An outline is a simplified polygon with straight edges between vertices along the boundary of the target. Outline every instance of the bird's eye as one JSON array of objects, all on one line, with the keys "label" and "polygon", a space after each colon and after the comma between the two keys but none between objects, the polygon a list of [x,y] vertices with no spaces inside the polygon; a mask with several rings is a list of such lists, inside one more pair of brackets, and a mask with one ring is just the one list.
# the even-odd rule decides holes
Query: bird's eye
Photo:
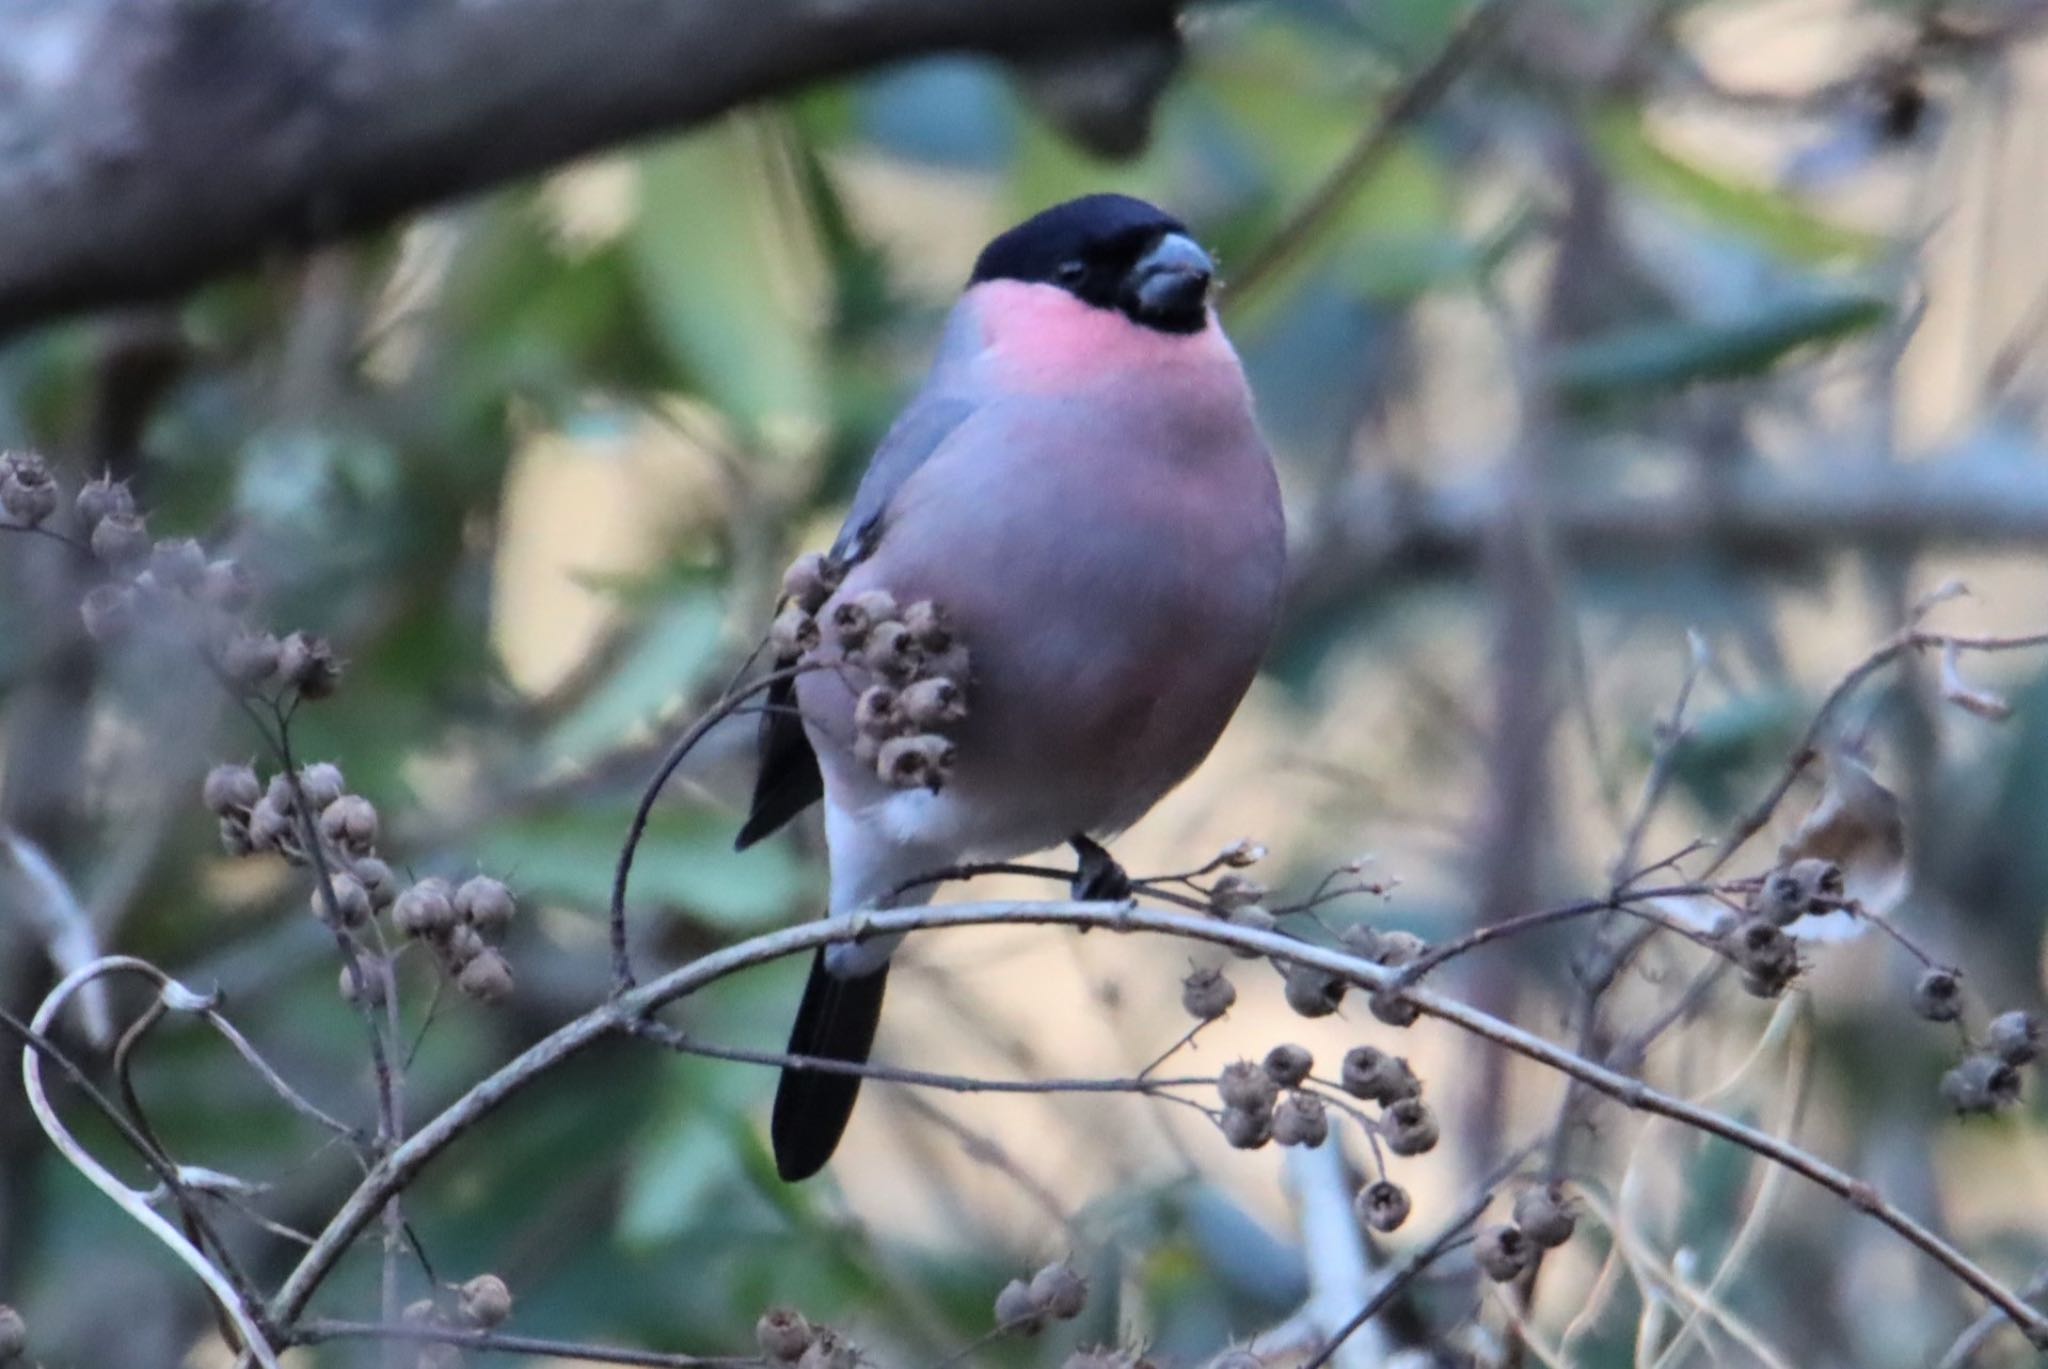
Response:
[{"label": "bird's eye", "polygon": [[1070,286],[1078,283],[1084,279],[1088,272],[1086,264],[1078,259],[1070,259],[1056,267],[1053,274],[1053,282],[1065,286]]}]

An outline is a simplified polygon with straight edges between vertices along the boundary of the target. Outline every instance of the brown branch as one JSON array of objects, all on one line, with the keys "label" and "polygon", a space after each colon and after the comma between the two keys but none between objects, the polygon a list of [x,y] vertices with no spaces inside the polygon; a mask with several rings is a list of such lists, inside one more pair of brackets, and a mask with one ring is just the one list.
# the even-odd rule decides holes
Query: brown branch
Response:
[{"label": "brown branch", "polygon": [[117,0],[72,0],[7,19],[15,38],[0,48],[0,124],[15,133],[0,159],[0,213],[12,226],[0,254],[0,334],[80,310],[174,295],[216,274],[255,265],[277,249],[299,250],[661,130],[682,128],[814,82],[916,55],[959,50],[1044,65],[1133,42],[1171,40],[1179,0],[689,0],[616,0],[595,11],[582,0],[496,0],[492,3],[363,6],[334,0],[143,5]]},{"label": "brown branch", "polygon": [[373,1339],[396,1343],[440,1344],[487,1352],[543,1356],[553,1360],[649,1367],[653,1369],[719,1369],[724,1366],[755,1366],[764,1363],[757,1357],[707,1357],[604,1346],[498,1332],[426,1325],[366,1323],[336,1320],[318,1320],[307,1323],[290,1337],[294,1344],[308,1345],[343,1339]]}]

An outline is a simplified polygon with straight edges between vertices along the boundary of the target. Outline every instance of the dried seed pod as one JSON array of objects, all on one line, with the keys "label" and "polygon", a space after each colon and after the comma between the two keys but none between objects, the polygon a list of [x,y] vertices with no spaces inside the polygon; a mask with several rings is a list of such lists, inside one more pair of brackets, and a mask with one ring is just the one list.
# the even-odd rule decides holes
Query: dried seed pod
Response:
[{"label": "dried seed pod", "polygon": [[1309,1051],[1297,1044],[1283,1043],[1272,1048],[1262,1062],[1263,1071],[1284,1089],[1299,1086],[1313,1068],[1313,1057]]},{"label": "dried seed pod", "polygon": [[[351,964],[344,964],[340,967],[338,985],[339,992],[344,1001],[363,1006],[381,1007],[386,1000],[388,977],[382,965],[375,957],[364,955]],[[358,991],[358,973],[361,978],[360,995]]]},{"label": "dried seed pod", "polygon": [[954,764],[955,748],[949,740],[935,734],[922,734],[912,736],[891,738],[880,746],[875,763],[877,772],[885,781],[897,788],[925,787],[935,790],[942,786]]},{"label": "dried seed pod", "polygon": [[434,876],[419,881],[396,898],[393,915],[394,924],[401,933],[416,936],[429,936],[447,933],[459,923],[452,902],[452,892],[446,880]]},{"label": "dried seed pod", "polygon": [[262,797],[262,788],[254,769],[246,764],[219,764],[210,769],[202,783],[202,801],[210,813],[224,817],[232,813],[246,814]]},{"label": "dried seed pod", "polygon": [[963,720],[967,713],[964,692],[949,678],[933,677],[914,681],[905,687],[900,697],[902,714],[916,727],[927,729],[949,725]]},{"label": "dried seed pod", "polygon": [[1420,1010],[1410,998],[1398,991],[1382,989],[1374,991],[1368,995],[1368,1009],[1376,1019],[1390,1026],[1405,1027],[1412,1025],[1420,1015]]},{"label": "dried seed pod", "polygon": [[511,1316],[513,1301],[509,1289],[503,1280],[495,1274],[485,1273],[464,1282],[459,1291],[461,1317],[478,1328],[489,1329],[503,1324]]},{"label": "dried seed pod", "polygon": [[1540,1248],[1519,1228],[1510,1224],[1495,1224],[1482,1229],[1474,1240],[1473,1251],[1475,1261],[1486,1276],[1497,1282],[1507,1283],[1519,1278],[1535,1264]]},{"label": "dried seed pod", "polygon": [[1912,993],[1912,1006],[1916,1014],[1930,1022],[1954,1022],[1961,1016],[1963,1007],[1962,990],[1959,975],[1951,969],[1932,968],[1925,971],[1917,980]]},{"label": "dried seed pod", "polygon": [[1279,1094],[1279,1086],[1261,1067],[1249,1061],[1242,1060],[1226,1065],[1218,1077],[1219,1096],[1226,1108],[1250,1111],[1265,1111],[1272,1107]]},{"label": "dried seed pod", "polygon": [[904,719],[897,692],[888,685],[876,684],[863,691],[856,703],[855,712],[855,724],[860,734],[881,742],[902,732]]},{"label": "dried seed pod", "polygon": [[115,482],[110,477],[102,476],[86,483],[80,489],[74,501],[74,511],[79,523],[89,534],[101,520],[112,514],[131,515],[135,512],[133,497],[125,482]]},{"label": "dried seed pod", "polygon": [[20,1313],[10,1305],[0,1303],[0,1365],[26,1354],[28,1340],[25,1322]]},{"label": "dried seed pod", "polygon": [[486,951],[488,947],[480,932],[471,925],[459,921],[433,943],[450,970],[459,972]]},{"label": "dried seed pod", "polygon": [[813,552],[798,556],[785,571],[782,583],[783,593],[801,610],[815,615],[837,588],[843,577],[843,572],[836,562],[821,554]]},{"label": "dried seed pod", "polygon": [[1235,869],[1247,868],[1264,859],[1268,853],[1264,845],[1246,837],[1232,844],[1219,853],[1216,859],[1219,864]]},{"label": "dried seed pod", "polygon": [[468,996],[486,1003],[497,1003],[510,996],[515,986],[510,967],[503,954],[487,946],[469,959],[457,977],[458,987]]},{"label": "dried seed pod", "polygon": [[778,663],[786,665],[794,662],[820,645],[822,638],[821,631],[813,615],[800,607],[791,607],[776,617],[771,624],[767,636],[768,643]]},{"label": "dried seed pod", "polygon": [[946,652],[954,645],[954,636],[941,609],[929,600],[922,600],[904,606],[900,619],[913,635],[917,645],[923,652],[934,655]]},{"label": "dried seed pod", "polygon": [[282,642],[280,650],[279,670],[286,682],[294,687],[304,699],[317,700],[331,695],[339,680],[341,669],[340,662],[325,639],[302,632],[294,632]]},{"label": "dried seed pod", "polygon": [[1044,1315],[1033,1298],[1028,1284],[1020,1277],[1009,1281],[998,1294],[993,1307],[994,1318],[999,1329],[1012,1334],[1031,1336],[1042,1330],[1045,1323]]},{"label": "dried seed pod", "polygon": [[509,888],[502,882],[489,876],[479,875],[466,880],[454,893],[452,903],[456,916],[484,931],[495,931],[509,924],[515,914],[515,902]]},{"label": "dried seed pod", "polygon": [[[363,925],[372,914],[373,909],[368,892],[352,874],[331,871],[324,890],[317,883],[310,896],[311,911],[318,920],[327,921],[331,915],[341,926],[355,927]],[[330,910],[328,891],[332,893],[332,905]]]},{"label": "dried seed pod", "polygon": [[2017,1069],[1996,1055],[1976,1054],[1966,1058],[1943,1076],[1939,1087],[1943,1098],[1959,1114],[1982,1114],[1994,1112],[2018,1102],[2021,1094],[2021,1077]]},{"label": "dried seed pod", "polygon": [[246,609],[254,598],[254,578],[239,562],[225,557],[208,562],[198,588],[198,596],[207,604],[228,613],[239,613]]},{"label": "dried seed pod", "polygon": [[1273,1138],[1273,1113],[1267,1110],[1254,1111],[1236,1108],[1226,1108],[1221,1118],[1220,1127],[1228,1143],[1235,1148],[1247,1150],[1261,1148]]},{"label": "dried seed pod", "polygon": [[1411,1214],[1412,1204],[1409,1194],[1399,1186],[1387,1180],[1380,1180],[1361,1189],[1354,1203],[1359,1222],[1372,1230],[1383,1233],[1391,1232],[1403,1225]]},{"label": "dried seed pod", "polygon": [[1284,996],[1289,1008],[1306,1019],[1326,1016],[1336,1011],[1349,987],[1347,981],[1323,969],[1298,962],[1290,962],[1284,968]]},{"label": "dried seed pod", "polygon": [[876,675],[896,683],[906,683],[915,676],[922,661],[922,656],[911,633],[900,621],[890,619],[872,623],[859,653],[861,663]]},{"label": "dried seed pod", "polygon": [[1420,1095],[1422,1086],[1405,1059],[1393,1056],[1368,1045],[1352,1048],[1343,1059],[1340,1080],[1342,1087],[1353,1096],[1383,1105]]},{"label": "dried seed pod", "polygon": [[1272,1126],[1273,1140],[1283,1146],[1298,1145],[1310,1148],[1320,1146],[1328,1136],[1328,1122],[1325,1104],[1321,1098],[1303,1091],[1292,1091],[1283,1098],[1274,1111]]},{"label": "dried seed pod", "polygon": [[263,683],[277,674],[281,658],[280,642],[268,632],[237,631],[228,637],[218,650],[218,665],[222,675],[234,684],[247,688]]},{"label": "dried seed pod", "polygon": [[1029,1296],[1038,1309],[1058,1320],[1072,1320],[1085,1309],[1087,1298],[1087,1284],[1080,1274],[1064,1261],[1056,1261],[1041,1268],[1034,1274],[1029,1286]]},{"label": "dried seed pod", "polygon": [[322,811],[346,793],[345,779],[340,768],[331,762],[317,762],[301,768],[299,776],[299,789],[314,812]]},{"label": "dried seed pod", "polygon": [[1189,1015],[1203,1021],[1212,1020],[1226,1014],[1236,1001],[1236,989],[1221,972],[1212,968],[1197,968],[1182,980],[1182,1007]]},{"label": "dried seed pod", "polygon": [[[1262,905],[1250,904],[1230,911],[1226,919],[1233,925],[1257,931],[1268,932],[1277,929],[1277,917]],[[1239,954],[1249,958],[1259,955],[1257,951],[1240,951]]]},{"label": "dried seed pod", "polygon": [[132,586],[121,584],[104,584],[91,588],[83,597],[81,603],[81,618],[86,633],[92,640],[103,643],[115,641],[124,635],[134,626],[138,610],[137,595]]},{"label": "dried seed pod", "polygon": [[1227,913],[1245,907],[1261,903],[1268,894],[1266,886],[1254,879],[1229,871],[1218,877],[1209,890],[1209,901],[1212,907]]},{"label": "dried seed pod", "polygon": [[373,907],[379,911],[391,907],[398,892],[395,876],[386,862],[374,856],[363,856],[354,860],[350,867],[352,873],[369,893]]},{"label": "dried seed pod", "polygon": [[326,839],[345,851],[355,855],[367,855],[375,846],[379,832],[379,819],[373,804],[361,795],[345,794],[333,800],[320,813],[319,826]]},{"label": "dried seed pod", "polygon": [[1779,927],[1763,917],[1749,917],[1738,923],[1723,934],[1721,940],[1722,949],[1742,972],[1742,981],[1746,990],[1759,997],[1775,997],[1789,985],[1799,970],[1796,943]]},{"label": "dried seed pod", "polygon": [[756,1342],[764,1360],[772,1364],[790,1364],[800,1359],[812,1342],[813,1332],[807,1320],[794,1308],[776,1307],[763,1312],[755,1326]]},{"label": "dried seed pod", "polygon": [[90,537],[91,551],[100,561],[117,570],[134,570],[149,553],[150,542],[145,519],[134,513],[109,513],[95,524]]},{"label": "dried seed pod", "polygon": [[1575,1232],[1577,1209],[1562,1183],[1552,1182],[1523,1190],[1516,1198],[1513,1209],[1514,1222],[1540,1248],[1554,1248],[1567,1243]]},{"label": "dried seed pod", "polygon": [[2002,1013],[1992,1019],[1986,1030],[1986,1048],[2012,1066],[2022,1066],[2033,1062],[2041,1053],[2043,1038],[2042,1022],[2038,1016],[2024,1011],[2013,1010]]},{"label": "dried seed pod", "polygon": [[1779,869],[1765,877],[1750,905],[1751,915],[1781,928],[1806,915],[1811,909],[1811,905],[1798,879],[1787,869]]},{"label": "dried seed pod", "polygon": [[277,804],[267,793],[250,810],[247,827],[252,848],[259,851],[283,851],[291,844],[293,837],[293,821],[288,812]]},{"label": "dried seed pod", "polygon": [[865,644],[868,633],[876,619],[862,600],[866,597],[857,595],[834,604],[830,618],[830,631],[833,639],[843,650],[851,652],[859,649]]},{"label": "dried seed pod", "polygon": [[26,453],[15,453],[0,469],[0,511],[16,523],[31,527],[39,525],[55,513],[59,500],[58,491],[47,465],[41,457]]},{"label": "dried seed pod", "polygon": [[161,585],[168,589],[188,593],[198,588],[206,572],[207,559],[200,545],[191,538],[165,538],[157,541],[151,551],[148,565],[149,571]]},{"label": "dried seed pod", "polygon": [[1434,1148],[1439,1139],[1439,1127],[1433,1113],[1420,1098],[1399,1099],[1385,1108],[1381,1118],[1381,1138],[1392,1154],[1405,1157],[1426,1153]]}]

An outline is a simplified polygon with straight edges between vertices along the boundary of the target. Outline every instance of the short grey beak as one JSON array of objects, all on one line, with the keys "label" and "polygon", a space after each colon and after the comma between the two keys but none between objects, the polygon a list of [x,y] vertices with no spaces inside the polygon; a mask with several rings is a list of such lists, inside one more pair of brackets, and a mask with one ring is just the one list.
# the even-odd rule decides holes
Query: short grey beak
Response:
[{"label": "short grey beak", "polygon": [[1140,317],[1172,326],[1200,326],[1214,272],[1214,262],[1195,241],[1181,233],[1168,233],[1134,264],[1126,287]]}]

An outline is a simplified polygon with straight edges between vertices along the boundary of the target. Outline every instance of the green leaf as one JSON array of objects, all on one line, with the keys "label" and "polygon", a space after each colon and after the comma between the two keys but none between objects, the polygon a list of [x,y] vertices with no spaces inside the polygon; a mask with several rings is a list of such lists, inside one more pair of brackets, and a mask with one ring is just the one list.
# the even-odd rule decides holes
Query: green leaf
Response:
[{"label": "green leaf", "polygon": [[737,118],[661,147],[640,162],[640,207],[630,238],[632,258],[658,334],[701,393],[754,437],[794,422],[808,428],[826,417],[819,340],[824,311],[815,233],[790,170],[788,150],[775,144],[773,130],[758,119]]},{"label": "green leaf", "polygon": [[[632,907],[669,906],[735,931],[753,930],[783,920],[816,890],[812,874],[784,844],[766,844],[742,855],[730,849],[736,818],[686,809],[674,803],[656,809],[637,851],[630,891]],[[553,810],[498,825],[481,839],[478,859],[483,868],[499,871],[523,893],[594,911],[608,906],[614,864],[632,815],[626,804]]]},{"label": "green leaf", "polygon": [[1812,344],[1835,340],[1869,329],[1887,316],[1888,302],[1869,293],[1831,291],[1780,301],[1748,316],[1727,320],[1666,322],[1617,329],[1562,350],[1552,365],[1552,379],[1563,396],[1576,400],[1600,399],[1622,393],[1760,373],[1791,351]]},{"label": "green leaf", "polygon": [[1639,109],[1614,105],[1591,117],[1589,133],[1612,174],[1705,222],[1743,236],[1790,260],[1809,263],[1874,261],[1882,247],[1877,238],[1827,222],[1785,195],[1765,187],[1744,184],[1698,166],[1655,143],[1644,126]]}]

